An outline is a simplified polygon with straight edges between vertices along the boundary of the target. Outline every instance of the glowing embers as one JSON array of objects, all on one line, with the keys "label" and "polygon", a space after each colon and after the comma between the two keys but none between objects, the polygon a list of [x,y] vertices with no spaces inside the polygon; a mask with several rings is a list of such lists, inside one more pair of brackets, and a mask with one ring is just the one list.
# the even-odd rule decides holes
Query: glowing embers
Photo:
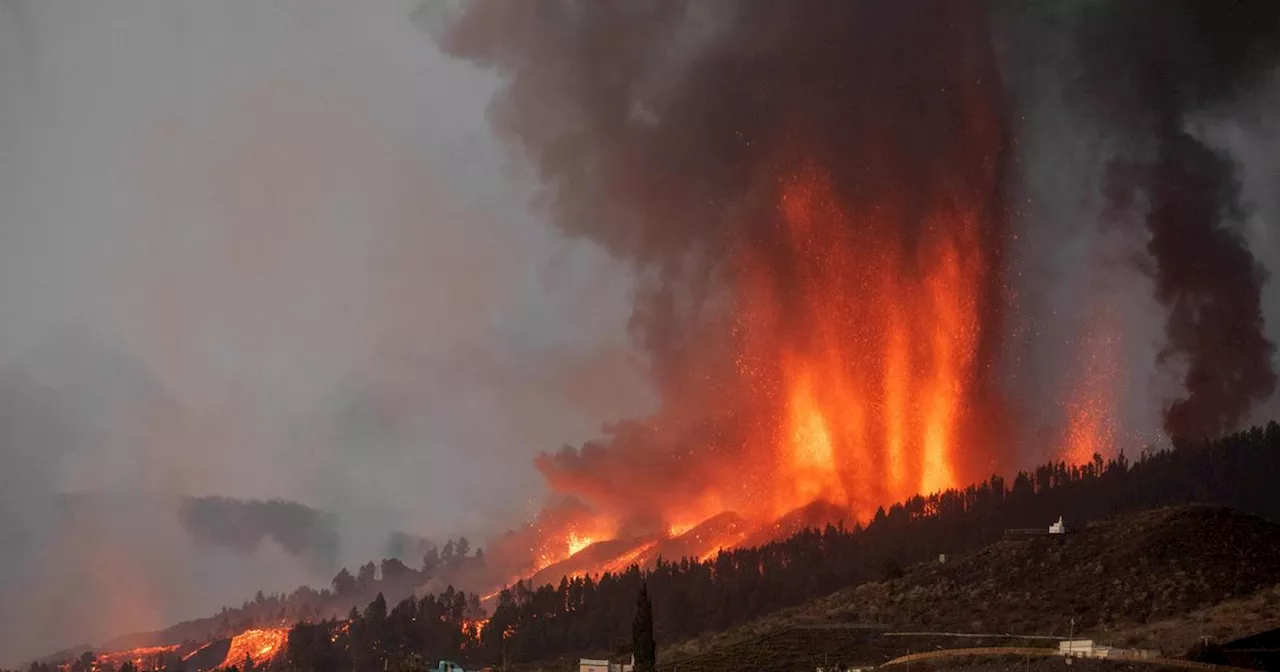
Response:
[{"label": "glowing embers", "polygon": [[756,500],[772,504],[761,511],[742,506],[763,522],[822,499],[845,506],[855,519],[866,519],[876,506],[957,485],[957,447],[965,420],[966,402],[974,387],[974,365],[980,333],[979,296],[987,273],[974,216],[953,198],[931,212],[909,209],[888,199],[854,215],[845,210],[821,171],[809,165],[782,183],[779,210],[783,225],[777,246],[763,254],[757,245],[744,247],[736,292],[739,371],[753,416],[775,419],[750,438],[750,460],[764,460],[762,472],[773,475],[756,483]]},{"label": "glowing embers", "polygon": [[1061,457],[1072,466],[1091,463],[1095,454],[1105,458],[1113,456],[1117,422],[1115,408],[1120,380],[1119,356],[1123,344],[1118,312],[1112,303],[1104,298],[1093,302],[1092,317],[1085,326],[1085,330],[1076,347],[1080,365],[1066,402],[1067,426],[1062,442]]}]

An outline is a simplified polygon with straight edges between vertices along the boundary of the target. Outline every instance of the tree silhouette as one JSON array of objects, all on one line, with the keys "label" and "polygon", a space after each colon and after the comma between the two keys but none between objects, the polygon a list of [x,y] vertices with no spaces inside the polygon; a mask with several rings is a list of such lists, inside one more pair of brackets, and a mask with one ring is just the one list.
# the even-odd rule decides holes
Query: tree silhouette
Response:
[{"label": "tree silhouette", "polygon": [[356,580],[345,567],[332,579],[333,592],[339,596],[345,596],[350,594],[356,590]]},{"label": "tree silhouette", "polygon": [[646,583],[642,583],[639,594],[635,619],[633,625],[633,632],[632,639],[635,665],[634,672],[654,672],[656,663],[656,647],[654,637],[652,606],[648,596]]}]

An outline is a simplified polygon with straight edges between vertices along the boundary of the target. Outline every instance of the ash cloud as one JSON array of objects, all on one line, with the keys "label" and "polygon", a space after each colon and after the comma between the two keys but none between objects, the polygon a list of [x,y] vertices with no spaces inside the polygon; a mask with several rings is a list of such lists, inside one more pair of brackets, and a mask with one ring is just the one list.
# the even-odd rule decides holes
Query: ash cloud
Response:
[{"label": "ash cloud", "polygon": [[1168,310],[1161,360],[1179,373],[1184,391],[1164,410],[1164,429],[1171,437],[1186,439],[1217,435],[1240,426],[1256,405],[1268,400],[1276,390],[1275,347],[1264,326],[1262,296],[1267,273],[1250,249],[1244,227],[1249,208],[1241,199],[1241,164],[1227,149],[1212,144],[1198,126],[1238,115],[1280,64],[1280,8],[1273,3],[1206,3],[1090,3],[1068,21],[1077,41],[1078,69],[1069,90],[1115,151],[1103,179],[1113,221],[1144,225],[1155,296]]}]

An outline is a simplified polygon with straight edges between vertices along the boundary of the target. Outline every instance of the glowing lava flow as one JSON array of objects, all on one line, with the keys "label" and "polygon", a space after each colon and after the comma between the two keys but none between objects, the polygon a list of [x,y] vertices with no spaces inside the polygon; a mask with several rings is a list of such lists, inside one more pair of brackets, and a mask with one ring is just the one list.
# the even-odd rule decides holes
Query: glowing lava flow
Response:
[{"label": "glowing lava flow", "polygon": [[639,557],[653,549],[659,543],[656,541],[652,541],[641,545],[606,563],[603,567],[603,571],[614,573],[625,572]]},{"label": "glowing lava flow", "polygon": [[689,523],[673,524],[668,525],[667,533],[669,537],[679,537],[695,527],[695,524]]},{"label": "glowing lava flow", "polygon": [[169,655],[176,654],[180,649],[179,645],[144,647],[121,651],[101,653],[97,654],[95,664],[100,668],[110,666],[118,668],[125,662],[131,663],[139,669],[145,669],[153,666],[158,661]]},{"label": "glowing lava flow", "polygon": [[288,635],[288,628],[250,629],[237,635],[232,640],[227,655],[221,667],[236,666],[242,665],[247,657],[257,664],[270,660],[276,656],[286,642]]},{"label": "glowing lava flow", "polygon": [[571,557],[591,545],[593,541],[592,537],[580,536],[575,532],[571,531],[566,539],[569,557]]}]

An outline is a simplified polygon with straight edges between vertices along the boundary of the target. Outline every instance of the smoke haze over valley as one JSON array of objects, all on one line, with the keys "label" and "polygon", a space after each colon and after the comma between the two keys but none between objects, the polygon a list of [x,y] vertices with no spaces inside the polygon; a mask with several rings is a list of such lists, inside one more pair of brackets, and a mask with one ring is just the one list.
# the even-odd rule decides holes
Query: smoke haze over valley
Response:
[{"label": "smoke haze over valley", "polygon": [[[496,79],[438,52],[403,2],[142,2],[0,2],[0,404],[0,536],[0,609],[10,624],[0,632],[0,663],[201,615],[267,590],[327,584],[338,566],[380,558],[391,531],[477,537],[521,522],[541,503],[541,485],[531,462],[538,449],[589,438],[603,419],[632,413],[650,404],[625,335],[627,277],[587,244],[563,240],[533,221],[523,206],[532,185],[524,169],[505,160],[483,117]],[[294,500],[334,515],[332,556],[298,558],[269,538],[261,544],[214,547],[183,531],[179,498],[185,494]],[[111,500],[91,522],[65,513],[62,493],[89,493]]]}]

